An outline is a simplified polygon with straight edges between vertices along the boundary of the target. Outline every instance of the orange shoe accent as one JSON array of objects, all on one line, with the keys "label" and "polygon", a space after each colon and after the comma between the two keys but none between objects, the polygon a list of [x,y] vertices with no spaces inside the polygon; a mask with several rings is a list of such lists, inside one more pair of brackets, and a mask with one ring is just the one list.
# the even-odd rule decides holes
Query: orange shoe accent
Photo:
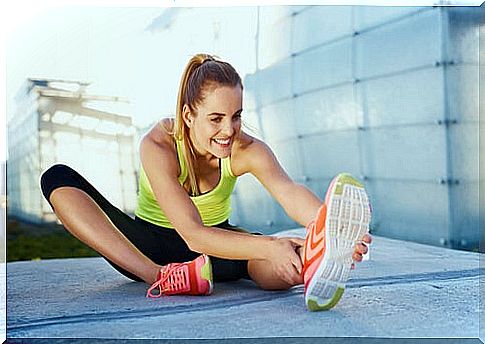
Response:
[{"label": "orange shoe accent", "polygon": [[325,240],[325,230],[324,225],[326,217],[326,212],[327,208],[324,203],[319,209],[316,219],[316,221],[312,221],[307,227],[307,231],[304,252],[304,263],[302,272],[304,279],[305,289],[306,289],[320,262],[324,255],[326,243]]},{"label": "orange shoe accent", "polygon": [[[212,272],[211,263],[209,257],[204,254],[192,261],[183,263],[171,263],[163,266],[157,276],[157,280],[147,291],[147,297],[156,298],[166,295],[184,294],[187,295],[209,295],[212,291]],[[153,291],[158,288],[158,293],[154,295]]]}]

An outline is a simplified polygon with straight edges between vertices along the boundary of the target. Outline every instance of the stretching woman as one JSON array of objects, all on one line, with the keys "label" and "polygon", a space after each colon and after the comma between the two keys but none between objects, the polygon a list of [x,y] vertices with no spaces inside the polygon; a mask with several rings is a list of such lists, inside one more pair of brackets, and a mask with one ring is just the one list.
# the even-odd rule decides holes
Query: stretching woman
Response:
[{"label": "stretching woman", "polygon": [[[114,207],[91,185],[75,171],[64,165],[55,165],[44,172],[41,178],[42,191],[60,220],[73,235],[98,252],[115,268],[129,278],[151,284],[146,296],[158,297],[162,295],[183,294],[199,295],[212,293],[213,281],[226,281],[244,278],[252,280],[263,289],[286,289],[305,282],[305,302],[311,311],[332,308],[340,298],[353,261],[361,261],[371,240],[367,232],[370,219],[370,208],[363,186],[351,176],[344,174],[337,176],[331,184],[324,204],[307,188],[291,181],[266,144],[241,130],[241,121],[243,88],[240,77],[231,65],[206,54],[198,54],[190,60],[183,74],[180,86],[175,119],[163,119],[145,135],[140,144],[141,162],[138,203],[134,219]],[[246,173],[252,173],[281,205],[290,217],[308,228],[306,241],[295,237],[276,237],[254,234],[229,224],[230,199],[237,177]]]}]

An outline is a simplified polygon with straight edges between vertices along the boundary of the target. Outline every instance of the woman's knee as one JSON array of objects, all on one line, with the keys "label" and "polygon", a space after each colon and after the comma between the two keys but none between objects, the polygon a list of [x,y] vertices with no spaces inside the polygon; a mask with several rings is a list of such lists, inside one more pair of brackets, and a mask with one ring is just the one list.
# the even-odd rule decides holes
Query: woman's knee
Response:
[{"label": "woman's knee", "polygon": [[56,189],[61,186],[66,186],[70,185],[75,186],[72,180],[70,181],[68,180],[73,179],[73,174],[74,170],[68,166],[63,164],[55,164],[42,173],[40,180],[40,184],[42,192],[45,198],[49,201],[51,193]]}]

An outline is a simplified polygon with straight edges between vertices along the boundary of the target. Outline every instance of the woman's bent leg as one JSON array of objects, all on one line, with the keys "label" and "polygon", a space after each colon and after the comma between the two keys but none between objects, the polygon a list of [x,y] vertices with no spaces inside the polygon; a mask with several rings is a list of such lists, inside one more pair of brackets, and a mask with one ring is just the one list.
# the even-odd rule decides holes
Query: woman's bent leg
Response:
[{"label": "woman's bent leg", "polygon": [[[68,186],[69,182],[64,186],[59,182],[55,188],[51,181],[56,174],[58,179],[62,178],[62,174],[71,176],[78,173],[64,165],[55,165],[45,172],[41,179],[42,188],[45,196],[51,204],[56,214],[67,230],[80,240],[123,269],[139,277],[146,282],[150,284],[154,282],[161,265],[157,265],[136,248],[127,238],[113,223],[102,208],[87,192],[92,193],[97,199],[98,195],[84,185],[78,186]],[[107,206],[98,201],[103,207]]]},{"label": "woman's bent leg", "polygon": [[[212,257],[214,274],[214,281],[230,281],[242,278],[253,280],[257,285],[263,289],[270,290],[283,290],[288,289],[294,286],[289,284],[281,279],[272,269],[266,260],[251,260],[247,261],[241,260],[227,260]],[[231,225],[227,223],[225,223],[215,226],[239,232],[247,233],[251,232],[243,228]],[[302,250],[298,250],[298,254],[302,257]],[[262,233],[252,233],[257,235]],[[299,284],[303,283],[303,278]]]},{"label": "woman's bent leg", "polygon": [[291,285],[286,282],[279,277],[271,268],[270,264],[265,260],[250,260],[248,263],[248,273],[251,278],[257,285],[263,289],[270,290],[284,290],[288,289],[292,287],[303,283],[303,279],[298,283]]}]

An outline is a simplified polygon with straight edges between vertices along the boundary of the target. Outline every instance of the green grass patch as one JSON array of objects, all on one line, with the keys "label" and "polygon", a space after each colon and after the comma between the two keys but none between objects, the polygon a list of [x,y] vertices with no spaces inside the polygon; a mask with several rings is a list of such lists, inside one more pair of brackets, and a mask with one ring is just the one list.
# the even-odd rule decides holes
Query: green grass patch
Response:
[{"label": "green grass patch", "polygon": [[97,252],[93,250],[66,231],[63,226],[54,224],[41,226],[23,223],[15,220],[7,220],[7,241],[6,246],[7,250],[6,255],[7,262],[27,260],[32,260],[62,258],[91,257],[100,256]]}]

